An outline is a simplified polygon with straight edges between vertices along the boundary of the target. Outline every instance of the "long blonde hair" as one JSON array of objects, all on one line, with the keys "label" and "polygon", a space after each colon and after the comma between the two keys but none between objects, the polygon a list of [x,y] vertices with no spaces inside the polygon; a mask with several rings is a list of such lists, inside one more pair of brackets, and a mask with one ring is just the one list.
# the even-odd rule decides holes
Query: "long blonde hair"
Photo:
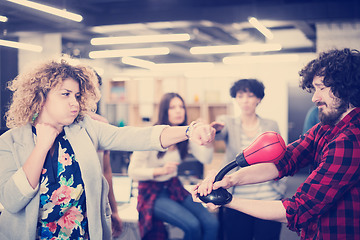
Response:
[{"label": "long blonde hair", "polygon": [[63,80],[71,78],[79,83],[80,93],[81,96],[79,101],[80,109],[79,115],[76,120],[78,121],[82,120],[84,111],[96,111],[96,104],[100,98],[100,93],[98,86],[97,78],[93,70],[87,66],[79,64],[75,65],[71,64],[72,59],[65,57],[58,59],[54,59],[41,64],[37,67],[29,71],[19,75],[14,79],[8,83],[8,88],[13,92],[11,102],[8,110],[5,115],[7,128],[12,128],[22,126],[32,121],[34,115],[40,112],[46,100],[48,92],[61,84]]}]

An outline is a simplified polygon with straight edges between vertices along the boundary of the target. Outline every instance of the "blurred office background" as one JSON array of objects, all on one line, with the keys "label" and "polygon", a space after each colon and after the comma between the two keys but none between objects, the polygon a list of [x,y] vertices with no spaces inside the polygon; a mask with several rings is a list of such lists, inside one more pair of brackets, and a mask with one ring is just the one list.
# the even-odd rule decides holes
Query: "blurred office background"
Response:
[{"label": "blurred office background", "polygon": [[[294,141],[301,133],[306,112],[312,106],[311,95],[298,88],[298,71],[321,51],[346,47],[360,49],[360,2],[356,0],[169,0],[66,0],[50,1],[0,0],[0,98],[1,112],[0,133],[6,131],[4,116],[10,97],[5,84],[22,71],[30,62],[67,54],[92,66],[102,77],[103,81],[100,111],[112,124],[120,126],[128,125],[137,126],[151,125],[156,118],[156,109],[162,94],[170,91],[180,93],[186,101],[190,121],[200,118],[209,123],[219,114],[240,114],[233,106],[229,93],[229,88],[233,82],[241,78],[257,78],[264,82],[266,95],[258,109],[258,115],[278,121],[282,135],[286,142]],[[114,171],[125,173],[130,153],[115,153],[111,154]],[[216,168],[223,157],[224,145],[217,141],[215,149],[215,158],[212,165],[200,167],[202,174],[211,168]],[[289,195],[293,193],[307,171],[297,179],[290,181]],[[183,169],[184,175],[199,174],[195,171]],[[283,239],[291,239],[284,232]]]},{"label": "blurred office background", "polygon": [[[6,83],[24,69],[28,63],[65,53],[86,62],[95,68],[102,77],[104,82],[102,89],[103,97],[100,104],[100,112],[114,124],[137,125],[151,124],[156,114],[156,106],[162,94],[171,91],[177,91],[184,97],[189,108],[190,121],[199,117],[207,121],[213,121],[216,115],[227,113],[237,114],[233,108],[228,91],[232,82],[240,78],[253,77],[262,80],[266,87],[266,96],[259,108],[259,114],[265,117],[274,119],[279,123],[282,135],[288,142],[296,139],[301,132],[304,114],[311,105],[311,96],[298,88],[298,71],[320,51],[336,47],[359,48],[360,22],[360,3],[355,0],[305,0],[244,0],[204,1],[174,0],[168,1],[150,0],[74,0],[48,1],[0,0],[0,68],[1,90],[1,116],[3,116],[10,95],[5,89]],[[1,117],[1,130],[6,128],[3,117]],[[52,8],[59,11],[51,14]]]}]

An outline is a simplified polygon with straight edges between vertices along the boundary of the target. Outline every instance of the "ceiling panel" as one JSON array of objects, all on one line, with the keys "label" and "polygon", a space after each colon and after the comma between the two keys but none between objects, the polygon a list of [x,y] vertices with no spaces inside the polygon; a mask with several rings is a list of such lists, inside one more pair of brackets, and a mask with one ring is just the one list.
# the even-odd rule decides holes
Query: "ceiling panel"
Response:
[{"label": "ceiling panel", "polygon": [[[168,46],[171,54],[164,56],[149,56],[140,58],[158,63],[193,62],[220,62],[224,56],[232,55],[231,53],[210,55],[194,55],[189,52],[191,47],[200,46],[230,45],[255,42],[262,43],[281,43],[284,52],[290,53],[294,52],[315,51],[316,35],[315,24],[325,22],[351,22],[360,20],[360,3],[356,0],[332,0],[328,1],[294,0],[247,0],[243,1],[227,0],[131,0],[74,0],[52,1],[37,1],[37,2],[68,10],[68,11],[81,14],[85,19],[80,23],[66,20],[3,0],[0,0],[0,14],[8,17],[8,22],[0,24],[0,38],[13,37],[24,31],[47,32],[58,32],[62,34],[63,40],[63,52],[86,58],[89,52],[95,50]],[[192,39],[187,42],[134,44],[106,46],[93,46],[89,44],[92,37],[107,36],[130,36],[169,33],[189,33]],[[268,40],[246,20],[251,16],[255,16],[274,33],[274,40]],[[114,25],[113,30],[99,34],[94,27],[103,25]],[[119,58],[109,60],[125,68]]]}]

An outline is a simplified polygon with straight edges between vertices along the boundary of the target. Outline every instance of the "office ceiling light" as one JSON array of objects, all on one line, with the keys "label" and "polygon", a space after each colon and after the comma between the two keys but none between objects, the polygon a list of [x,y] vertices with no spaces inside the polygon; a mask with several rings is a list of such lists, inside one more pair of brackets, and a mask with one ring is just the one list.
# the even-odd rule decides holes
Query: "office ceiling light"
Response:
[{"label": "office ceiling light", "polygon": [[84,19],[83,18],[81,15],[73,13],[67,11],[41,4],[26,0],[6,0],[10,2],[11,2],[28,7],[34,9],[41,11],[58,16],[64,18],[68,19],[73,21],[80,22]]},{"label": "office ceiling light", "polygon": [[268,44],[252,43],[248,43],[250,44],[234,45],[210,46],[207,46],[193,47],[190,49],[190,53],[195,54],[218,54],[227,53],[246,52],[259,52],[276,51],[280,51],[282,47],[281,46],[280,44]]},{"label": "office ceiling light", "polygon": [[94,38],[90,41],[92,45],[102,45],[123,44],[141,43],[162,42],[169,42],[184,41],[188,41],[190,40],[190,36],[191,35],[183,33],[185,34],[164,34],[152,35],[132,36],[112,37],[108,37]]},{"label": "office ceiling light", "polygon": [[145,30],[149,28],[154,29],[166,29],[181,28],[185,28],[190,26],[192,24],[188,21],[168,21],[164,22],[154,22],[142,23],[124,24],[120,24],[108,25],[96,26],[89,29],[91,30],[98,33],[104,33],[119,32],[124,31],[141,30]]},{"label": "office ceiling light", "polygon": [[224,57],[223,59],[223,63],[226,64],[244,64],[265,63],[269,63],[290,62],[294,62],[299,61],[299,55],[295,54],[276,54],[272,55],[268,55],[250,56],[242,56]]},{"label": "office ceiling light", "polygon": [[43,48],[40,46],[31,44],[15,42],[14,41],[2,40],[0,38],[0,46],[2,46],[14,48],[31,51],[36,52],[42,52]]},{"label": "office ceiling light", "polygon": [[155,66],[155,63],[153,62],[140,59],[132,57],[123,57],[122,59],[122,63],[130,65],[147,69],[150,69]]},{"label": "office ceiling light", "polygon": [[8,20],[9,19],[5,16],[0,15],[0,22],[7,22]]},{"label": "office ceiling light", "polygon": [[253,17],[249,17],[248,21],[259,31],[267,38],[269,39],[273,39],[274,37],[273,33],[267,28],[262,24],[255,18]]},{"label": "office ceiling light", "polygon": [[165,21],[163,22],[152,22],[146,23],[146,26],[152,29],[165,29],[182,28],[186,28],[191,26],[191,22],[189,21]]},{"label": "office ceiling light", "polygon": [[166,55],[170,53],[170,49],[166,47],[159,47],[157,48],[143,48],[129,49],[115,50],[111,50],[93,51],[89,53],[89,57],[94,59],[99,58],[114,58],[118,57],[135,56],[141,56],[162,55]]},{"label": "office ceiling light", "polygon": [[214,63],[210,62],[201,62],[179,63],[163,63],[157,64],[153,62],[140,59],[132,57],[123,57],[122,60],[123,63],[126,64],[151,70],[153,71],[170,72],[168,71],[175,72],[187,70],[208,70],[213,68],[214,67]]},{"label": "office ceiling light", "polygon": [[123,31],[140,30],[145,30],[146,28],[145,24],[139,23],[135,23],[133,24],[120,24],[110,25],[96,26],[89,29],[93,31],[93,32],[102,33],[106,33]]}]

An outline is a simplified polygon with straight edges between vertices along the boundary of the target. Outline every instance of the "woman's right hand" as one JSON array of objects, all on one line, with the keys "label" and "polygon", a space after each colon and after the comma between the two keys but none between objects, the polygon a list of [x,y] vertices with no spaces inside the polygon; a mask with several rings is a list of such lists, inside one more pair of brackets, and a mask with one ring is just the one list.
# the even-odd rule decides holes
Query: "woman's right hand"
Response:
[{"label": "woman's right hand", "polygon": [[36,146],[39,147],[44,150],[48,151],[52,146],[55,140],[59,133],[57,129],[51,125],[46,123],[39,123],[35,125],[36,129],[36,136],[37,134],[36,141]]},{"label": "woman's right hand", "polygon": [[26,161],[22,167],[24,172],[25,173],[29,183],[34,190],[39,184],[39,179],[41,175],[45,159],[48,152],[51,148],[53,144],[55,139],[60,132],[53,126],[49,124],[45,123],[37,123],[35,127],[36,129],[36,142],[35,147],[29,157]]}]

